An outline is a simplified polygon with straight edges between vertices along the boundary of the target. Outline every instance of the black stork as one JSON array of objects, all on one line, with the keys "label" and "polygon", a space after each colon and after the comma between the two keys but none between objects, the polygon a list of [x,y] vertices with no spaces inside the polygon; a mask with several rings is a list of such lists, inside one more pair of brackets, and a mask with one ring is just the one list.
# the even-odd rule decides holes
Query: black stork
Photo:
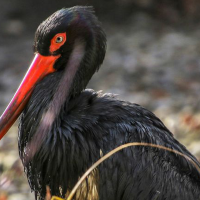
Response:
[{"label": "black stork", "polygon": [[[35,56],[33,61],[18,90],[0,119],[0,138],[2,138],[20,114],[19,137],[19,153],[31,188],[35,193],[35,199],[44,200],[46,192],[46,186],[48,185],[52,195],[63,197],[69,193],[82,174],[103,155],[120,145],[131,142],[141,142],[157,144],[176,150],[186,155],[200,167],[199,162],[187,149],[174,138],[172,134],[154,114],[139,105],[123,101],[117,100],[114,95],[97,92],[85,88],[94,73],[98,70],[104,59],[106,48],[106,36],[91,7],[77,6],[69,9],[62,9],[56,12],[40,24],[36,32],[34,44]],[[200,174],[195,166],[183,157],[157,148],[141,147],[130,147],[117,153],[102,164],[88,177],[82,187],[78,190],[74,199],[106,200],[200,200]]]}]

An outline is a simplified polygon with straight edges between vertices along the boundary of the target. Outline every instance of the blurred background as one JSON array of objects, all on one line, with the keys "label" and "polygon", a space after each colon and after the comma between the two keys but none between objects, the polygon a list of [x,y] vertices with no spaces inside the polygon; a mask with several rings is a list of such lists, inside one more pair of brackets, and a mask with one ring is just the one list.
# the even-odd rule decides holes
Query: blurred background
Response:
[{"label": "blurred background", "polygon": [[[32,46],[34,37],[34,33],[38,25],[51,14],[60,8],[78,5],[93,5],[96,13],[107,35],[108,43],[108,47],[105,60],[99,72],[95,74],[88,87],[106,92],[111,92],[119,95],[119,99],[137,103],[147,108],[155,113],[184,145],[200,160],[200,22],[200,1],[196,0],[105,0],[98,1],[89,0],[28,0],[0,0],[0,7],[0,110],[1,114],[12,97],[24,75],[33,57],[33,53]],[[11,129],[4,139],[0,143],[0,200],[33,200],[34,196],[30,191],[18,154],[17,143],[17,122]]]}]

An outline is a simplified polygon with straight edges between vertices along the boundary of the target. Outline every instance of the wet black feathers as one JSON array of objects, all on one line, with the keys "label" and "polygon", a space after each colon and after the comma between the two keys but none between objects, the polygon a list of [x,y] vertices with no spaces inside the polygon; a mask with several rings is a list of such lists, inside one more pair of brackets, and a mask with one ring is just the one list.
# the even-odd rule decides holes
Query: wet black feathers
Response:
[{"label": "wet black feathers", "polygon": [[[25,167],[31,188],[43,199],[45,195],[45,185],[49,185],[53,195],[64,196],[67,190],[72,188],[82,174],[96,161],[100,158],[100,151],[105,154],[117,146],[130,142],[147,142],[162,145],[179,151],[187,155],[197,163],[197,160],[179,143],[174,139],[172,135],[155,115],[138,105],[117,100],[108,94],[97,93],[91,90],[85,90],[78,97],[71,99],[67,110],[63,111],[62,118],[58,117],[54,123],[52,129],[43,145],[32,161]],[[192,164],[183,158],[174,154],[161,150],[144,147],[131,147],[121,151],[100,165],[99,169],[99,188],[98,188],[100,199],[118,200],[141,199],[154,199],[154,195],[157,199],[197,199],[200,194],[200,176]],[[27,142],[26,138],[28,132],[29,137],[34,134],[34,128],[40,120],[41,115],[36,115],[36,120],[29,124],[29,114],[33,112],[34,106],[28,105],[23,114],[21,120],[21,125],[19,145],[22,159],[24,158],[23,149]],[[34,104],[34,98],[37,98],[37,92],[35,92],[30,101]],[[63,194],[60,193],[59,186],[63,188]]]}]

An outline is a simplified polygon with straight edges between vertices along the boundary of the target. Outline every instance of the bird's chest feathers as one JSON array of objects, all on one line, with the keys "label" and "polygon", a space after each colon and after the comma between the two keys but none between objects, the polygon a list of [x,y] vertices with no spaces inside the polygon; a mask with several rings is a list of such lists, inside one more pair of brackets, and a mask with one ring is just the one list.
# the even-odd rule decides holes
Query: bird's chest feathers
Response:
[{"label": "bird's chest feathers", "polygon": [[[31,151],[29,143],[33,140],[35,134],[37,134],[37,127],[39,127],[45,113],[51,119],[51,113],[46,112],[45,105],[50,99],[45,99],[45,95],[43,92],[44,100],[40,102],[34,101],[34,97],[31,98],[29,104],[25,109],[22,115],[19,130],[19,142],[20,156],[25,165],[25,170],[31,185],[34,190],[41,184],[45,184],[51,186],[52,188],[56,181],[58,185],[66,186],[63,191],[67,190],[70,191],[80,177],[100,156],[100,146],[94,137],[96,137],[91,128],[92,124],[95,123],[95,119],[88,124],[88,118],[79,112],[79,107],[74,108],[74,105],[69,105],[69,110],[64,110],[56,117],[51,126],[50,130],[46,132],[41,144],[38,148],[35,154],[26,164],[27,153]],[[90,189],[97,192],[98,173],[94,173],[90,178],[91,185]],[[93,185],[95,188],[91,189]],[[84,194],[81,191],[80,194]],[[92,199],[96,199],[93,196]]]}]

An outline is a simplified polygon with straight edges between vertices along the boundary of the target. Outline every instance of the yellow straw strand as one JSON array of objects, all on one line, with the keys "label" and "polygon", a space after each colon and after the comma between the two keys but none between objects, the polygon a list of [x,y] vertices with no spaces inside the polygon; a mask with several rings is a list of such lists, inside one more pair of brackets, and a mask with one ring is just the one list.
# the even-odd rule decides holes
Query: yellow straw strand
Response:
[{"label": "yellow straw strand", "polygon": [[61,198],[56,196],[52,196],[51,200],[65,200]]}]

